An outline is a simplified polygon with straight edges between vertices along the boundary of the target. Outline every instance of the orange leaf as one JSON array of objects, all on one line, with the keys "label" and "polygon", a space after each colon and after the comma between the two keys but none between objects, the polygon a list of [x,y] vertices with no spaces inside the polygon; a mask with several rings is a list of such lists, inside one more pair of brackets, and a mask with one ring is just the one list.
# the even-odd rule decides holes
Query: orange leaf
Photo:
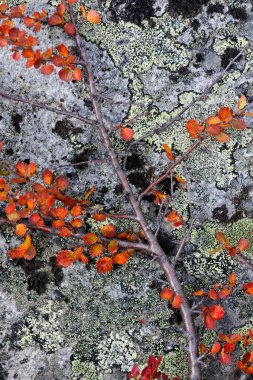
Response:
[{"label": "orange leaf", "polygon": [[186,124],[186,128],[191,138],[195,139],[199,139],[201,138],[201,134],[200,136],[199,131],[203,131],[204,130],[204,126],[199,125],[199,123],[194,119],[189,119]]},{"label": "orange leaf", "polygon": [[81,14],[82,12],[82,17],[86,19],[87,15],[84,7],[82,3],[80,6]]},{"label": "orange leaf", "polygon": [[49,186],[49,184],[50,186],[53,180],[53,174],[49,169],[45,169],[42,173],[42,179],[44,183],[45,184]]},{"label": "orange leaf", "polygon": [[218,295],[216,291],[213,289],[211,289],[208,294],[209,298],[214,299],[212,300],[217,300],[218,299]]},{"label": "orange leaf", "polygon": [[75,26],[71,23],[66,23],[64,26],[64,31],[69,35],[74,35],[76,32]]},{"label": "orange leaf", "polygon": [[215,234],[215,237],[218,242],[220,242],[227,250],[230,246],[229,242],[226,238],[223,232],[219,231],[218,230]]},{"label": "orange leaf", "polygon": [[103,214],[97,213],[92,215],[92,219],[93,219],[100,222],[104,221],[106,218],[107,217]]},{"label": "orange leaf", "polygon": [[74,4],[78,2],[78,0],[68,0],[66,1],[70,4]]},{"label": "orange leaf", "polygon": [[230,139],[229,135],[226,134],[222,132],[220,133],[216,135],[215,134],[215,139],[219,142],[225,143],[229,141]]},{"label": "orange leaf", "polygon": [[59,235],[63,237],[67,237],[71,236],[71,231],[66,227],[61,227],[59,230]]},{"label": "orange leaf", "polygon": [[210,309],[209,308],[211,318],[216,319],[214,320],[219,320],[223,318],[224,314],[224,309],[219,305],[218,304],[211,306]]},{"label": "orange leaf", "polygon": [[74,205],[76,206],[73,206],[70,212],[72,216],[76,217],[81,215],[82,213],[82,208],[78,205]]},{"label": "orange leaf", "polygon": [[49,64],[44,64],[46,65],[43,65],[41,69],[41,73],[44,75],[50,75],[52,74],[54,70],[54,66]]},{"label": "orange leaf", "polygon": [[213,355],[217,354],[220,350],[221,346],[219,342],[215,342],[212,347],[210,353],[211,351],[212,356]]},{"label": "orange leaf", "polygon": [[243,291],[244,289],[245,293],[249,295],[253,295],[253,282],[248,282],[250,283],[245,283],[243,286]]},{"label": "orange leaf", "polygon": [[117,253],[118,249],[118,242],[114,240],[111,240],[109,243],[107,249],[108,247],[108,251],[110,254],[114,254]]},{"label": "orange leaf", "polygon": [[238,130],[243,130],[247,129],[247,125],[245,121],[242,119],[233,119],[231,123],[232,127]]},{"label": "orange leaf", "polygon": [[238,101],[237,103],[237,107],[238,111],[240,111],[245,107],[247,103],[247,99],[246,99],[245,95],[241,95],[241,96]]},{"label": "orange leaf", "polygon": [[120,253],[116,254],[113,258],[113,263],[116,264],[121,265],[125,265],[127,262],[129,258],[129,255],[127,251],[123,251]]},{"label": "orange leaf", "polygon": [[64,21],[64,19],[58,14],[53,14],[50,18],[49,16],[48,22],[49,24],[54,26],[59,25],[61,25]]},{"label": "orange leaf", "polygon": [[101,232],[104,237],[112,238],[116,235],[116,231],[115,226],[114,226],[110,224],[109,224],[107,225],[106,225],[101,228]]},{"label": "orange leaf", "polygon": [[83,238],[84,244],[89,245],[95,244],[96,243],[98,239],[97,235],[96,235],[93,233],[88,233],[84,235]]},{"label": "orange leaf", "polygon": [[160,294],[160,297],[163,299],[169,301],[167,300],[171,300],[174,295],[174,291],[168,288],[164,288]]},{"label": "orange leaf", "polygon": [[61,227],[65,226],[65,221],[63,220],[54,220],[52,223],[52,227],[53,227],[57,229],[61,228]]},{"label": "orange leaf", "polygon": [[96,264],[97,272],[100,273],[105,273],[109,272],[112,268],[113,263],[111,258],[109,257],[102,257]]},{"label": "orange leaf", "polygon": [[77,81],[81,81],[82,79],[82,74],[81,70],[76,68],[76,69],[73,70],[73,80]]},{"label": "orange leaf", "polygon": [[219,109],[218,115],[219,119],[224,122],[228,122],[232,120],[233,118],[233,110],[228,107],[223,107]]},{"label": "orange leaf", "polygon": [[50,213],[54,218],[65,219],[68,213],[68,210],[62,207],[55,207],[57,208],[52,208],[50,211]]},{"label": "orange leaf", "polygon": [[193,295],[196,296],[205,296],[206,294],[207,293],[203,290],[200,290],[193,292]]},{"label": "orange leaf", "polygon": [[103,252],[104,247],[103,246],[102,244],[96,244],[90,247],[90,254],[92,257],[96,257],[100,256]]},{"label": "orange leaf", "polygon": [[39,214],[36,213],[32,214],[29,218],[29,222],[34,225],[38,226],[42,226],[44,225],[44,221],[40,216]]},{"label": "orange leaf", "polygon": [[15,51],[12,56],[13,59],[17,61],[19,60],[21,56],[19,52],[17,51]]},{"label": "orange leaf", "polygon": [[68,68],[64,68],[60,70],[58,74],[61,80],[68,82],[72,80],[73,72]]},{"label": "orange leaf", "polygon": [[66,11],[66,7],[64,3],[63,2],[59,4],[56,8],[57,13],[61,16],[63,16]]},{"label": "orange leaf", "polygon": [[64,44],[61,44],[56,47],[56,48],[60,55],[64,57],[65,58],[67,58],[69,56],[69,52],[67,48]]},{"label": "orange leaf", "polygon": [[25,224],[20,223],[15,226],[15,231],[16,235],[20,236],[21,237],[25,235],[27,231],[27,228]]},{"label": "orange leaf", "polygon": [[52,56],[53,52],[53,49],[48,49],[42,54],[43,58],[48,59]]},{"label": "orange leaf", "polygon": [[176,160],[175,159],[175,158],[172,153],[171,149],[167,144],[163,144],[163,147],[166,153],[168,159],[172,161]]},{"label": "orange leaf", "polygon": [[1,13],[5,13],[8,9],[8,5],[6,3],[2,3],[1,5],[0,3],[0,11]]},{"label": "orange leaf", "polygon": [[222,299],[224,299],[231,294],[231,289],[225,288],[223,290],[222,288],[219,292],[219,297]]},{"label": "orange leaf", "polygon": [[35,20],[32,18],[28,16],[24,18],[23,21],[25,25],[29,28],[33,27],[35,23]]},{"label": "orange leaf", "polygon": [[70,225],[71,223],[72,227],[77,228],[79,228],[83,226],[83,222],[82,219],[78,218],[71,220]]},{"label": "orange leaf", "polygon": [[245,251],[249,248],[250,244],[250,243],[248,239],[241,238],[238,242],[238,246],[240,250],[241,251]]},{"label": "orange leaf", "polygon": [[86,16],[87,21],[88,21],[93,24],[99,24],[101,20],[101,18],[99,14],[94,10],[90,10],[87,14],[87,18]]},{"label": "orange leaf", "polygon": [[86,200],[92,195],[96,188],[95,184],[94,186],[91,187],[85,195],[84,198],[84,200]]},{"label": "orange leaf", "polygon": [[59,176],[59,178],[58,176],[55,182],[56,187],[57,187],[62,191],[66,190],[68,188],[69,184],[69,182],[67,178],[63,176]]},{"label": "orange leaf", "polygon": [[229,283],[232,287],[233,286],[236,284],[236,274],[235,273],[231,273],[229,277]]},{"label": "orange leaf", "polygon": [[176,295],[173,300],[172,303],[172,307],[175,309],[181,308],[180,307],[182,303],[182,296],[178,295]]},{"label": "orange leaf", "polygon": [[224,347],[221,351],[219,358],[220,362],[225,365],[229,365],[230,364],[232,359],[230,355],[226,353],[225,354]]},{"label": "orange leaf", "polygon": [[33,259],[35,257],[36,253],[36,249],[34,245],[32,243],[30,246],[25,252],[23,257],[25,258],[23,259],[29,260]]},{"label": "orange leaf", "polygon": [[134,131],[130,128],[126,127],[121,127],[120,130],[120,135],[123,140],[127,141],[131,141],[134,135]]}]

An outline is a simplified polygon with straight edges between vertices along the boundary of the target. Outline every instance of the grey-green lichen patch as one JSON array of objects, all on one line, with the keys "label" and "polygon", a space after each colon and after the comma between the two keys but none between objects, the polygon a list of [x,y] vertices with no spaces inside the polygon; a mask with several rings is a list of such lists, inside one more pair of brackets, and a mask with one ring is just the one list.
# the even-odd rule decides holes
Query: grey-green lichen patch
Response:
[{"label": "grey-green lichen patch", "polygon": [[16,342],[17,346],[22,348],[28,345],[32,345],[36,342],[47,352],[53,352],[64,343],[64,329],[63,314],[63,310],[58,309],[54,310],[53,303],[54,302],[50,301],[42,307],[38,307],[38,311],[35,311],[34,315],[30,315],[26,317],[17,335],[17,340]]},{"label": "grey-green lichen patch", "polygon": [[[253,227],[252,219],[245,218],[231,224],[220,226],[215,223],[206,223],[203,225],[193,229],[191,233],[191,241],[195,247],[194,251],[187,256],[184,262],[186,269],[189,273],[193,270],[194,277],[202,282],[202,286],[207,287],[211,285],[213,281],[226,280],[227,274],[233,272],[238,266],[238,262],[236,258],[232,258],[223,250],[214,254],[209,254],[216,246],[217,248],[218,243],[215,239],[215,232],[219,230],[223,232],[230,242],[231,246],[236,245],[239,239],[242,238],[249,239],[253,243],[252,233]],[[246,251],[244,254],[250,258],[250,251]],[[206,276],[202,276],[204,272]]]}]

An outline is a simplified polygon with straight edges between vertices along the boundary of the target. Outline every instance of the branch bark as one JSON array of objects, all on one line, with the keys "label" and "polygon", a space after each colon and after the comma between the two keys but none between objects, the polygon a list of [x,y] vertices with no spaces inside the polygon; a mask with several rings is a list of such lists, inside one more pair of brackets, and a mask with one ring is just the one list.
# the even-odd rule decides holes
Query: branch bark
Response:
[{"label": "branch bark", "polygon": [[191,310],[184,292],[173,266],[169,261],[165,253],[159,244],[155,236],[150,228],[134,195],[129,184],[125,173],[122,169],[120,165],[116,154],[110,140],[104,124],[101,108],[99,103],[93,74],[90,70],[86,52],[81,45],[81,39],[71,5],[68,6],[72,22],[76,29],[75,38],[79,56],[85,64],[88,75],[89,90],[92,100],[94,112],[98,123],[98,127],[105,147],[110,158],[114,170],[122,186],[136,216],[143,230],[150,247],[150,251],[158,257],[158,261],[175,293],[182,296],[183,301],[180,308],[188,341],[189,366],[190,372],[189,378],[192,380],[200,380],[200,366],[197,359],[198,357],[198,340],[191,314]]}]

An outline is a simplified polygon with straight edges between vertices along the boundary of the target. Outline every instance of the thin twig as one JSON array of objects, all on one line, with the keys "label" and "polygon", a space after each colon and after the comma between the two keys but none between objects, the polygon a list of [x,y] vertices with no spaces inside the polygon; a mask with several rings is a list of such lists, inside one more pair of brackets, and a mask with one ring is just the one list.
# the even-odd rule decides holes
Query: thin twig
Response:
[{"label": "thin twig", "polygon": [[203,140],[199,140],[194,143],[187,151],[184,155],[180,157],[169,167],[165,173],[147,187],[140,195],[138,199],[138,202],[140,202],[145,195],[149,193],[149,192],[169,175],[181,162],[187,159],[191,154],[204,140],[203,138]]},{"label": "thin twig", "polygon": [[182,296],[182,302],[180,309],[186,331],[187,332],[188,340],[189,368],[191,380],[200,380],[200,367],[197,361],[198,353],[198,342],[196,333],[191,314],[190,306],[174,269],[163,250],[160,246],[152,231],[149,227],[129,184],[125,173],[120,166],[117,156],[111,143],[104,123],[100,105],[96,96],[94,97],[97,93],[93,75],[90,70],[85,50],[81,48],[81,38],[76,23],[71,5],[69,5],[70,16],[72,22],[75,27],[76,31],[75,37],[77,46],[78,54],[85,63],[87,69],[90,93],[93,99],[92,101],[94,110],[103,142],[111,161],[114,170],[119,180],[125,191],[126,197],[129,201],[136,216],[142,228],[150,247],[150,251],[157,255],[160,264],[169,282],[175,293]]},{"label": "thin twig", "polygon": [[80,116],[72,112],[67,111],[62,109],[58,109],[54,107],[48,106],[46,104],[39,102],[26,98],[15,95],[13,95],[0,91],[0,96],[7,99],[19,102],[43,109],[44,109],[57,114],[62,115],[79,120],[89,125],[94,126],[96,125],[96,121],[91,119]]}]

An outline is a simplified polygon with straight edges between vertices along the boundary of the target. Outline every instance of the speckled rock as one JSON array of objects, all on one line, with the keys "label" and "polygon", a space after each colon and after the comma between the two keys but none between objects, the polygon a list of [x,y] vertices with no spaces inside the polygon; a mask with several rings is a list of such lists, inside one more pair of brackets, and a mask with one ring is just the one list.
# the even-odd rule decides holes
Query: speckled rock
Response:
[{"label": "speckled rock", "polygon": [[[23,260],[12,262],[6,252],[19,242],[12,228],[4,226],[0,231],[1,333],[0,380],[123,380],[134,362],[144,365],[149,354],[164,355],[163,370],[184,380],[188,378],[185,338],[182,332],[180,316],[160,300],[162,274],[156,261],[137,253],[128,264],[105,275],[98,275],[93,268],[87,269],[79,262],[63,271],[55,266],[55,254],[61,248],[67,248],[65,239],[33,233],[38,256],[28,263]],[[137,119],[133,126],[136,139],[158,126],[165,125],[195,98],[206,90],[239,52],[244,53],[229,69],[227,74],[214,85],[208,97],[195,103],[184,115],[161,133],[150,136],[140,145],[135,146],[126,162],[128,177],[135,194],[145,189],[151,179],[162,174],[169,164],[162,147],[163,142],[169,144],[176,155],[183,154],[192,143],[185,129],[185,121],[192,117],[202,120],[224,105],[234,107],[239,96],[244,93],[251,103],[253,98],[252,1],[248,0],[145,0],[90,0],[89,5],[102,13],[102,24],[92,26],[80,20],[80,28],[100,93],[103,113],[108,128],[145,111],[150,111]],[[222,251],[210,256],[209,252],[215,247],[214,233],[218,229],[224,231],[233,245],[242,237],[253,240],[252,182],[253,170],[252,128],[248,119],[249,128],[242,132],[233,130],[229,143],[221,144],[208,140],[185,162],[177,168],[177,173],[188,181],[187,190],[177,185],[172,204],[185,218],[194,221],[190,239],[177,266],[181,280],[190,298],[193,290],[207,288],[215,282],[226,281],[229,273],[236,271],[239,282],[253,281],[252,274]],[[104,205],[105,210],[117,211],[123,208],[124,195],[109,163],[96,128],[71,119],[0,98],[0,139],[4,140],[6,147],[4,159],[12,163],[25,159],[36,162],[40,169],[47,167],[69,177],[72,194],[82,196],[90,186],[96,184],[95,204]],[[27,71],[23,62],[13,62],[9,49],[0,49],[1,89],[75,112],[95,120],[87,89],[80,84],[59,82],[56,73],[46,78],[33,69]],[[229,301],[225,300],[226,317],[218,327],[228,333],[245,331],[253,326],[252,306],[238,289]],[[230,367],[223,367],[211,360],[203,370],[203,380],[238,379],[238,373]],[[180,229],[172,231],[169,225],[164,224],[158,240],[171,258],[182,235]],[[41,47],[46,48],[63,41],[67,46],[74,46],[74,41],[56,28],[48,29],[44,27],[40,37]],[[27,5],[28,12],[43,8],[50,13],[59,0],[28,0]],[[144,210],[152,222],[156,219],[157,209],[151,195],[144,203]],[[127,146],[115,134],[112,141],[119,154],[123,154]],[[215,340],[213,332],[205,332],[202,337],[208,346]],[[169,179],[161,183],[159,189],[170,194],[171,184]],[[97,223],[89,219],[89,229],[96,231]],[[9,5],[19,1],[8,0]],[[247,250],[246,255],[251,259],[251,253]],[[124,211],[130,211],[126,204]]]}]

